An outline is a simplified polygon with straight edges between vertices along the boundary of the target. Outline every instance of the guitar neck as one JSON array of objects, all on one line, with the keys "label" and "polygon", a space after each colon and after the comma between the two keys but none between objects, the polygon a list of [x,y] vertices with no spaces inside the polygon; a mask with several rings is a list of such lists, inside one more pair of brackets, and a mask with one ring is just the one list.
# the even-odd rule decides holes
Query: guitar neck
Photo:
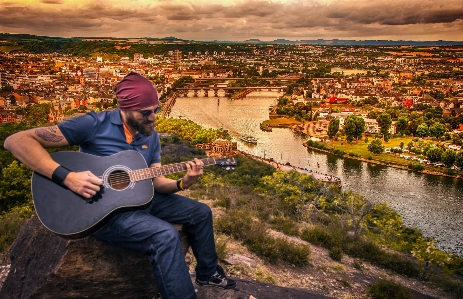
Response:
[{"label": "guitar neck", "polygon": [[[182,162],[180,163],[171,164],[159,167],[151,167],[143,169],[135,170],[129,172],[130,181],[134,182],[153,178],[169,174],[181,172],[187,170],[186,166],[187,162]],[[205,166],[215,165],[216,163],[214,158],[206,158],[201,160]]]}]

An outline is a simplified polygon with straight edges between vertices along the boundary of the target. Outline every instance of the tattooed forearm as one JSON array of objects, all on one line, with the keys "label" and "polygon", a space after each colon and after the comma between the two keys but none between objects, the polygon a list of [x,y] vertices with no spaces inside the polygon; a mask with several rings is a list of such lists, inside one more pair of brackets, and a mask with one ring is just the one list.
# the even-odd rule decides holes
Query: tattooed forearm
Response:
[{"label": "tattooed forearm", "polygon": [[64,137],[56,135],[56,129],[52,127],[48,127],[50,128],[44,128],[36,129],[35,132],[36,135],[46,141],[51,142],[58,142],[62,141]]}]

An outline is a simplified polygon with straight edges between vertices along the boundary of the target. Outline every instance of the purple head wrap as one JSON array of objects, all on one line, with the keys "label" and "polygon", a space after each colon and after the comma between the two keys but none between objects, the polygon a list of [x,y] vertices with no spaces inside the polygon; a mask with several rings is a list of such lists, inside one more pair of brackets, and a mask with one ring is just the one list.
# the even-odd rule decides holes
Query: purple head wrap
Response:
[{"label": "purple head wrap", "polygon": [[146,78],[135,72],[131,72],[123,78],[114,88],[113,91],[115,92],[119,106],[121,110],[140,110],[152,106],[159,105],[159,101],[158,94],[156,89],[150,81]]}]

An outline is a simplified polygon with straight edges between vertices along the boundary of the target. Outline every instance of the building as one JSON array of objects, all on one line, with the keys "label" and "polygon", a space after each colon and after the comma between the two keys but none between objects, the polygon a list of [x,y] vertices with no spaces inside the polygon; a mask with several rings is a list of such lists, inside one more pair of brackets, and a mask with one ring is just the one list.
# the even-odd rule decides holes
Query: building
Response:
[{"label": "building", "polygon": [[0,87],[8,85],[7,75],[5,71],[4,70],[0,70]]},{"label": "building", "polygon": [[172,62],[175,64],[180,64],[182,57],[182,51],[178,50],[174,50],[173,52],[172,50]]},{"label": "building", "polygon": [[133,61],[135,62],[139,62],[143,60],[143,54],[141,53],[134,53],[134,57]]}]

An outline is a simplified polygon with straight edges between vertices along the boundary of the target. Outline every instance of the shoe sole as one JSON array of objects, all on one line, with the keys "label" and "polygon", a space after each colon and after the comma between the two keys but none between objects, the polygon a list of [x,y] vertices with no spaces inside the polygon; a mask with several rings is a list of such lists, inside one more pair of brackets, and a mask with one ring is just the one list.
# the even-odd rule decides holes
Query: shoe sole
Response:
[{"label": "shoe sole", "polygon": [[200,286],[209,287],[214,287],[224,289],[232,289],[236,287],[236,284],[232,286],[223,286],[210,284],[206,284],[200,283],[196,281],[195,282],[196,284]]}]

